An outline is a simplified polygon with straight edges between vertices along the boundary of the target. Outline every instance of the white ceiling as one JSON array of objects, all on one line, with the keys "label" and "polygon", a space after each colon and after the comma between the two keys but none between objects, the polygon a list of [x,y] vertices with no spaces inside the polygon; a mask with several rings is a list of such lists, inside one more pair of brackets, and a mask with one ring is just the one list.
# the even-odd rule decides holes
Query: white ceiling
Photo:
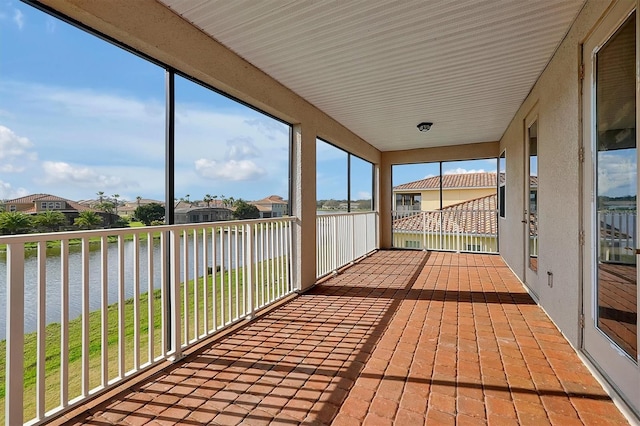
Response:
[{"label": "white ceiling", "polygon": [[[380,150],[394,150],[499,140],[507,126],[569,28],[585,0],[501,0],[489,1],[467,0],[357,0],[159,0],[178,14],[328,114]],[[428,133],[419,133],[415,126],[423,120],[436,123]]]}]

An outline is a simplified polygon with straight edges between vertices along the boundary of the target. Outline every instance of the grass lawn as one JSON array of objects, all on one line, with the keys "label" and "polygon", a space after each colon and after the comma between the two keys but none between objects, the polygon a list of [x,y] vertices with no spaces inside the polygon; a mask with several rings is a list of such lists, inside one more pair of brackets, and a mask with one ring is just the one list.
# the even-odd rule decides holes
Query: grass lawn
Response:
[{"label": "grass lawn", "polygon": [[[186,296],[188,307],[185,313],[185,285],[181,284],[180,301],[182,324],[188,324],[187,336],[183,327],[181,331],[183,342],[194,339],[196,334],[201,335],[215,327],[219,328],[237,318],[246,314],[248,301],[243,282],[243,269],[238,269],[209,276],[205,286],[203,278],[188,281],[186,288]],[[153,323],[149,328],[149,293],[140,294],[139,307],[140,365],[147,363],[149,342],[152,338],[155,358],[162,353],[161,304],[161,291],[157,290],[152,293]],[[60,405],[60,323],[52,323],[46,327],[45,398],[47,411]],[[37,336],[36,332],[25,335],[24,360],[24,419],[27,421],[35,417],[36,410]],[[70,400],[81,394],[82,348],[82,328],[81,317],[69,322],[69,348],[68,352],[69,394]],[[102,334],[101,310],[89,313],[89,390],[101,385]],[[118,378],[119,353],[118,303],[108,306],[107,318],[108,356],[108,379]],[[124,332],[125,372],[134,368],[134,299],[125,301],[125,325]],[[0,341],[0,422],[4,422],[5,370],[5,341]],[[282,283],[265,283],[265,287],[256,289],[256,305],[262,300],[263,292],[266,299],[284,295]],[[272,259],[259,266],[255,282],[260,283],[262,278],[261,268],[268,263],[274,265],[282,259]],[[208,311],[205,331],[205,299]],[[282,272],[283,282],[287,282],[286,270]],[[197,332],[194,325],[197,317],[199,326]],[[268,281],[269,277],[265,270],[264,278]],[[199,299],[195,304],[196,293]],[[215,317],[213,311],[215,299]]]}]

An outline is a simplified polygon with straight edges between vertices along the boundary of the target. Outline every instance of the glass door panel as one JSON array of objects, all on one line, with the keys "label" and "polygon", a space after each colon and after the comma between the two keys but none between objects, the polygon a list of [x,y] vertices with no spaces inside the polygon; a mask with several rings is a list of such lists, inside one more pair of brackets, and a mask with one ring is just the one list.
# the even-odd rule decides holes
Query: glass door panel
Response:
[{"label": "glass door panel", "polygon": [[636,241],[637,205],[637,169],[635,80],[636,62],[635,12],[596,54],[596,96],[595,100],[597,157],[596,162],[596,205],[597,209],[596,234],[598,240],[597,297],[596,326],[633,359],[637,359],[637,279],[635,250],[638,246]]},{"label": "glass door panel", "polygon": [[529,254],[529,267],[532,271],[537,272],[538,266],[538,174],[538,122],[537,120],[528,127],[529,161],[529,172],[528,195],[527,199],[528,203],[528,212]]}]

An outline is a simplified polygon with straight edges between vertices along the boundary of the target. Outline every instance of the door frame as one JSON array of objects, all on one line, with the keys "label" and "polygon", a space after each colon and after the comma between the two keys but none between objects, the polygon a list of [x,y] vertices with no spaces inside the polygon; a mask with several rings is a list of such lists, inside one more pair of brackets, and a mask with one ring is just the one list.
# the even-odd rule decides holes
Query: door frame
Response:
[{"label": "door frame", "polygon": [[[537,101],[527,114],[523,122],[523,161],[524,165],[523,170],[523,217],[522,221],[523,225],[523,258],[523,279],[524,283],[537,302],[539,300],[538,277],[538,271],[533,271],[530,267],[530,216],[529,212],[530,200],[530,166],[529,129],[531,125],[537,122],[537,126],[538,140],[537,144],[538,158],[539,160],[540,134],[540,117]],[[538,175],[539,173],[539,163],[538,165]],[[537,268],[539,270],[539,261]]]},{"label": "door frame", "polygon": [[[584,162],[581,173],[581,191],[582,203],[581,222],[583,239],[581,260],[582,264],[581,270],[582,274],[581,296],[582,308],[580,324],[582,328],[580,346],[581,350],[607,380],[612,388],[636,415],[640,415],[640,364],[621,349],[602,331],[596,325],[598,309],[597,302],[598,250],[597,209],[595,196],[597,151],[594,131],[596,114],[594,98],[595,88],[595,53],[607,43],[634,11],[636,11],[636,76],[638,76],[640,57],[640,16],[640,0],[618,0],[606,13],[582,45],[581,61],[584,68],[584,77],[582,81],[581,117],[582,121],[582,149],[584,153]],[[636,77],[636,130],[640,121],[640,85]],[[637,155],[640,155],[639,133],[636,131],[636,143]],[[640,190],[640,173],[636,174],[636,187]],[[640,226],[637,226],[635,238],[639,241]],[[640,307],[640,292],[637,292],[637,300]],[[640,341],[640,332],[636,336]]]}]

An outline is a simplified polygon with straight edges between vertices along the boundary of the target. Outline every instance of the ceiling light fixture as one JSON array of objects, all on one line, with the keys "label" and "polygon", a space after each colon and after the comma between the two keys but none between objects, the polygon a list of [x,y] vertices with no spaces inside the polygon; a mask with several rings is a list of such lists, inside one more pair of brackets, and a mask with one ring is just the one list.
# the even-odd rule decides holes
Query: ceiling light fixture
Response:
[{"label": "ceiling light fixture", "polygon": [[417,125],[418,130],[422,132],[426,132],[430,130],[433,124],[432,122],[422,122]]}]

